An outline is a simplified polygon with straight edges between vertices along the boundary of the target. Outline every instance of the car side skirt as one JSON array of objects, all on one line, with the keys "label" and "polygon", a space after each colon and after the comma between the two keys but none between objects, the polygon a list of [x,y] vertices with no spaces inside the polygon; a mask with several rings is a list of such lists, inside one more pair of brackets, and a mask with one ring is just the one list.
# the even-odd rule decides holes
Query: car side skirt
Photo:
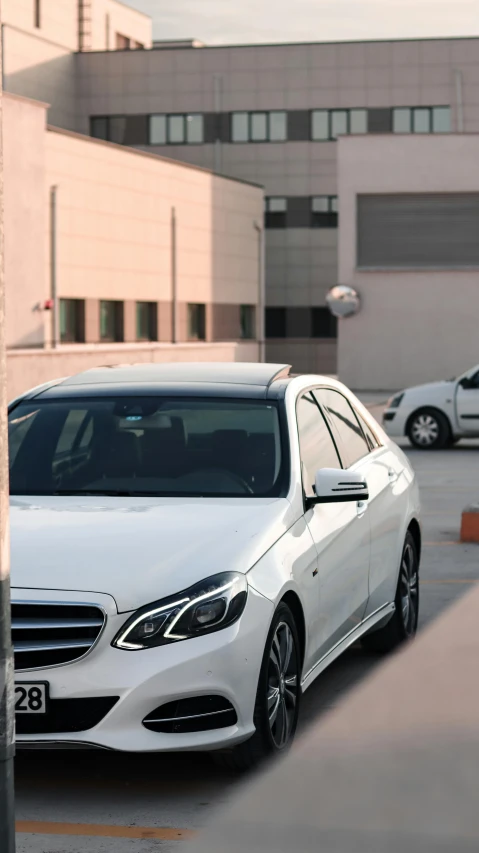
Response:
[{"label": "car side skirt", "polygon": [[303,694],[319,675],[335,660],[346,651],[346,650],[374,627],[379,628],[382,621],[385,625],[394,613],[396,608],[394,603],[390,603],[383,606],[373,613],[350,632],[322,657],[314,666],[303,678],[301,685]]}]

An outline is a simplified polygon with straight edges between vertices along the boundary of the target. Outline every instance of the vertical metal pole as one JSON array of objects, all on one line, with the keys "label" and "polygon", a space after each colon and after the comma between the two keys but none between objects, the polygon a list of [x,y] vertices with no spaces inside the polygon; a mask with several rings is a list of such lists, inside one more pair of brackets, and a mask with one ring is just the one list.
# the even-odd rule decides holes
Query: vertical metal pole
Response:
[{"label": "vertical metal pole", "polygon": [[258,236],[258,288],[257,309],[258,313],[257,322],[258,352],[259,362],[265,362],[265,260],[264,229],[255,221],[254,226]]},{"label": "vertical metal pole", "polygon": [[458,133],[464,133],[464,115],[463,92],[463,76],[461,70],[457,69],[455,71],[456,97],[456,107],[457,115],[456,124]]},{"label": "vertical metal pole", "polygon": [[58,347],[58,332],[59,308],[57,296],[57,186],[50,187],[50,272],[51,298],[53,305],[51,319],[52,326],[51,331],[53,348]]},{"label": "vertical metal pole", "polygon": [[222,173],[222,144],[220,136],[220,120],[222,109],[222,88],[223,78],[219,75],[214,75],[213,81],[214,87],[214,110],[216,118],[216,135],[214,153],[214,171],[217,175]]},{"label": "vertical metal pole", "polygon": [[105,38],[106,42],[106,51],[110,51],[110,15],[106,14],[105,24],[106,30]]},{"label": "vertical metal pole", "polygon": [[[15,728],[14,705],[14,668],[11,635],[10,596],[9,512],[7,394],[5,319],[4,237],[3,157],[3,89],[0,93],[0,850],[4,853],[14,853],[15,847],[14,791],[13,770]],[[3,54],[0,54],[0,66],[3,67]]]},{"label": "vertical metal pole", "polygon": [[178,343],[178,312],[177,289],[177,229],[176,210],[173,206],[171,210],[171,281],[172,303],[172,341],[174,344]]}]

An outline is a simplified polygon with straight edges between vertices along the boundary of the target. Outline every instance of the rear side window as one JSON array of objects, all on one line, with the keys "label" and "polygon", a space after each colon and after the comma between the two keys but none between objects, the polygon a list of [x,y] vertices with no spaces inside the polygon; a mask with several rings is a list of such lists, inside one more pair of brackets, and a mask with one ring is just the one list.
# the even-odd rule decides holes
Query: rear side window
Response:
[{"label": "rear side window", "polygon": [[338,442],[341,456],[345,467],[349,467],[369,453],[369,448],[355,412],[347,399],[340,392],[330,389],[321,389],[315,392],[316,397],[331,423],[334,435]]},{"label": "rear side window", "polygon": [[312,496],[316,472],[323,468],[341,468],[340,461],[329,429],[312,393],[310,392],[300,397],[297,404],[297,417],[304,490],[307,496]]},{"label": "rear side window", "polygon": [[374,450],[381,446],[378,440],[373,432],[367,423],[361,415],[355,408],[354,410],[356,415],[362,428],[367,443],[370,451]]}]

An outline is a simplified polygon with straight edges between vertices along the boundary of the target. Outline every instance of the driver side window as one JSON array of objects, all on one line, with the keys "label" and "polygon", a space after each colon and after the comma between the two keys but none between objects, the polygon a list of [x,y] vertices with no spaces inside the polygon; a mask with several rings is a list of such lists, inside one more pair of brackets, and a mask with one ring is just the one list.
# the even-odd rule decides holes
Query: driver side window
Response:
[{"label": "driver side window", "polygon": [[307,497],[314,495],[313,486],[317,471],[323,468],[333,468],[340,469],[341,465],[339,457],[328,426],[312,393],[308,392],[300,397],[297,404],[297,418],[301,459],[303,475],[303,486]]},{"label": "driver side window", "polygon": [[479,389],[479,371],[477,371],[471,378],[470,383],[471,381],[471,383],[470,387],[474,389]]}]

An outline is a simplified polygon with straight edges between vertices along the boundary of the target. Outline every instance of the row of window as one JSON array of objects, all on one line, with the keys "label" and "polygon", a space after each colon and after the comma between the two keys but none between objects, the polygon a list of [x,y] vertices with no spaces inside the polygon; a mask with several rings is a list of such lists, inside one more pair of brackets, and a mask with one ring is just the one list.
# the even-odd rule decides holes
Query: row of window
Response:
[{"label": "row of window", "polygon": [[203,114],[199,113],[171,114],[94,116],[90,120],[90,133],[92,137],[127,145],[194,145],[218,141],[237,143],[258,143],[296,141],[335,141],[339,136],[373,133],[446,133],[451,131],[451,109],[447,106],[368,109],[330,109],[282,111],[243,111],[226,114],[214,113]]},{"label": "row of window", "polygon": [[298,196],[292,197],[266,197],[265,202],[265,228],[338,228],[338,196],[325,196],[302,197]]},{"label": "row of window", "polygon": [[303,475],[303,483],[306,496],[313,497],[316,472],[323,468],[348,468],[380,446],[380,442],[370,427],[361,415],[339,391],[326,388],[317,388],[301,396],[297,403],[297,417]]},{"label": "row of window", "polygon": [[[85,299],[60,299],[60,342],[65,343],[85,343]],[[116,300],[101,300],[99,308],[99,342],[124,342],[124,302]],[[158,306],[156,302],[136,302],[136,340],[140,342],[154,341],[158,340]],[[206,305],[201,303],[189,303],[187,307],[187,340],[206,340]],[[239,335],[241,339],[255,339],[255,305],[240,305],[239,310]]]},{"label": "row of window", "polygon": [[[85,300],[79,299],[60,299],[59,323],[60,339],[62,343],[85,342]],[[124,302],[116,300],[101,300],[99,307],[99,328],[98,333],[100,342],[124,342]],[[136,302],[136,341],[156,341],[158,337],[158,307],[156,302]]]},{"label": "row of window", "polygon": [[317,338],[328,338],[333,339],[337,338],[337,320],[326,307],[266,307],[265,312],[265,335],[266,339]]}]

